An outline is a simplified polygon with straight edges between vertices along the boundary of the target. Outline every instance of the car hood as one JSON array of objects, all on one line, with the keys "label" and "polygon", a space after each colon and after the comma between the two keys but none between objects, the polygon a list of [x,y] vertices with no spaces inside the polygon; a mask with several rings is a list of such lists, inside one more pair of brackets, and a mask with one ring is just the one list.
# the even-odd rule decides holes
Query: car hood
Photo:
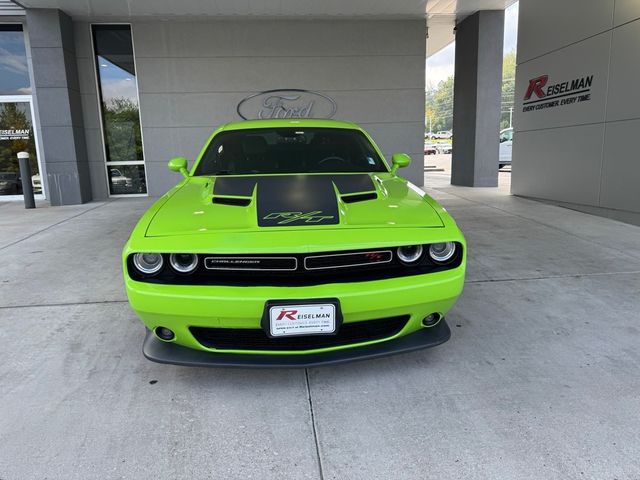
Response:
[{"label": "car hood", "polygon": [[169,196],[150,221],[146,233],[148,237],[163,236],[209,234],[213,233],[285,230],[421,227],[443,227],[443,221],[428,201],[424,192],[406,180],[387,173],[375,174],[354,174],[258,175],[208,177],[189,177]]}]

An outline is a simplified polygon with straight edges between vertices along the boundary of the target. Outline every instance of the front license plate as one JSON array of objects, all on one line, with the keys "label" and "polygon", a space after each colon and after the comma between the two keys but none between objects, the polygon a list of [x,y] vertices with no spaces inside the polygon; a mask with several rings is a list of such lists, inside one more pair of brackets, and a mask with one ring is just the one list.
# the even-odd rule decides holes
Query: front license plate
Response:
[{"label": "front license plate", "polygon": [[285,305],[271,306],[269,309],[270,333],[272,337],[277,337],[301,335],[326,334],[333,334],[336,330],[336,308],[334,304],[303,304],[301,305]]}]

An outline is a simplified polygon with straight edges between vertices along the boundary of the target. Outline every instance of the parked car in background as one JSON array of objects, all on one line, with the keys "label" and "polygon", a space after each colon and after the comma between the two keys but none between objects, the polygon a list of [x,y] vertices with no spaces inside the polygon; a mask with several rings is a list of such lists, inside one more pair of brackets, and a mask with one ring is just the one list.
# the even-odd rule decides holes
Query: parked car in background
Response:
[{"label": "parked car in background", "polygon": [[452,144],[448,143],[440,143],[442,144],[437,144],[436,147],[438,151],[438,153],[443,154],[451,154],[452,152]]},{"label": "parked car in background", "polygon": [[503,129],[500,133],[499,142],[500,140],[499,155],[499,168],[501,169],[507,165],[511,165],[512,155],[512,150],[513,128],[509,128]]},{"label": "parked car in background", "polygon": [[436,145],[432,144],[425,144],[424,149],[424,154],[427,155],[434,155],[438,153]]},{"label": "parked car in background", "polygon": [[22,188],[19,174],[15,172],[0,172],[0,195],[16,195],[22,193]]},{"label": "parked car in background", "polygon": [[42,188],[41,179],[39,174],[36,174],[31,177],[33,192],[37,194],[42,193]]},{"label": "parked car in background", "polygon": [[433,138],[440,139],[451,139],[452,137],[453,136],[451,131],[439,131],[434,134],[433,133]]}]

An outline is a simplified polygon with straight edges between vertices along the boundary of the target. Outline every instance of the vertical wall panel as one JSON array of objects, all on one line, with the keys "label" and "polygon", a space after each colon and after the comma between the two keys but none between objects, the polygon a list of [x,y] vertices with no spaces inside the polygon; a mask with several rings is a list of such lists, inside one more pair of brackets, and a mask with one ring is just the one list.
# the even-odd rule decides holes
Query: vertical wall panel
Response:
[{"label": "vertical wall panel", "polygon": [[411,154],[415,162],[402,173],[420,186],[423,182],[425,24],[423,20],[379,21],[325,21],[291,20],[238,21],[227,20],[207,22],[137,22],[132,25],[138,78],[144,145],[150,195],[160,195],[179,179],[164,167],[171,155],[184,155],[193,160],[212,131],[222,123],[241,120],[235,111],[237,103],[248,95],[265,90],[281,88],[297,88],[315,90],[334,98],[337,104],[336,119],[359,122],[368,128],[384,153],[403,152]]},{"label": "vertical wall panel", "polygon": [[[636,0],[615,0],[615,14],[613,0],[590,2],[574,0],[555,2],[548,0],[520,0],[518,60],[516,75],[516,101],[512,185],[512,193],[588,207],[590,212],[596,210],[603,214],[634,221],[640,211],[640,159],[636,142],[640,131],[640,96],[636,81],[640,74],[640,3]],[[536,111],[523,111],[524,97],[531,80],[541,75],[548,75],[548,85],[569,82],[573,79],[594,75],[588,102],[554,106]],[[548,98],[538,99],[534,93],[536,104],[547,104]],[[571,98],[570,93],[558,98]]]},{"label": "vertical wall panel", "polygon": [[614,5],[614,0],[521,0],[519,6],[518,51],[518,63],[522,63],[536,57],[603,32],[612,28]]},{"label": "vertical wall panel", "polygon": [[622,24],[630,21],[635,20],[640,18],[640,1],[636,0],[615,0],[614,26],[618,26]]}]

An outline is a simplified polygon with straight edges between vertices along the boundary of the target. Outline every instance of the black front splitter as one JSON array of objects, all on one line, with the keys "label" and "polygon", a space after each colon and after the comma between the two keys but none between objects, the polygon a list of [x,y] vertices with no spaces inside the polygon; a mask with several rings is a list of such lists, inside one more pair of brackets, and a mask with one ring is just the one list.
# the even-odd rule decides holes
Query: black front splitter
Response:
[{"label": "black front splitter", "polygon": [[143,355],[150,360],[159,363],[201,367],[293,368],[317,367],[386,356],[436,346],[445,342],[450,338],[451,330],[443,318],[436,326],[422,329],[413,333],[391,340],[365,346],[342,349],[328,352],[305,354],[274,355],[256,354],[238,354],[210,352],[192,349],[159,340],[151,331],[147,330],[146,337],[143,344]]}]

